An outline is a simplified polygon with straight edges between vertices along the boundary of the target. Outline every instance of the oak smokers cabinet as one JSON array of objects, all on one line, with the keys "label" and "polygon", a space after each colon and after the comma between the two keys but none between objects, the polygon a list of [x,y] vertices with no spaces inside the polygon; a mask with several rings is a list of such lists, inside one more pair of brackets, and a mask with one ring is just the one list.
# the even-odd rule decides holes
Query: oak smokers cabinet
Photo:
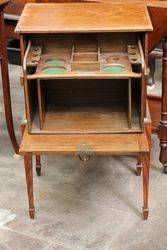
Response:
[{"label": "oak smokers cabinet", "polygon": [[133,33],[109,34],[70,34],[51,36],[43,35],[39,38],[35,37],[30,38],[24,59],[24,73],[27,77],[26,92],[28,93],[27,104],[28,129],[30,133],[73,134],[110,133],[127,133],[142,132],[144,121],[144,108],[142,100],[142,94],[144,86],[145,66],[143,50],[141,40],[143,39],[142,35]]},{"label": "oak smokers cabinet", "polygon": [[148,194],[150,126],[146,101],[146,86],[145,79],[147,72],[148,42],[148,32],[152,30],[152,27],[147,8],[144,6],[131,4],[127,6],[123,4],[81,3],[70,3],[66,4],[27,4],[16,28],[16,32],[20,34],[22,55],[26,114],[27,123],[24,130],[20,152],[24,155],[29,199],[30,217],[34,217],[34,208],[32,188],[32,155],[53,154],[76,154],[85,159],[89,154],[132,155],[138,156],[138,174],[143,166],[144,202],[144,219],[148,217]]}]

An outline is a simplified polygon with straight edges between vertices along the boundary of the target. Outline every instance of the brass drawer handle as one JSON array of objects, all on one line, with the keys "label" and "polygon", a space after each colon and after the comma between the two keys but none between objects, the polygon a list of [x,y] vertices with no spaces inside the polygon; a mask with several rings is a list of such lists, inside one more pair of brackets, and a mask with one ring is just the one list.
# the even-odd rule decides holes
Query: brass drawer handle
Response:
[{"label": "brass drawer handle", "polygon": [[80,153],[79,158],[79,159],[85,163],[87,163],[90,159],[91,156],[88,154],[83,154],[81,155]]}]

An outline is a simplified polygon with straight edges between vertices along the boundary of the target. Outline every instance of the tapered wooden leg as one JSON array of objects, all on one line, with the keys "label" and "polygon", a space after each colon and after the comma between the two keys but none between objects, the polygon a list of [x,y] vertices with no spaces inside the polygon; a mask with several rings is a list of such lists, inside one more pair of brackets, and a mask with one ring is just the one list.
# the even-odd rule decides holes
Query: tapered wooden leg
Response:
[{"label": "tapered wooden leg", "polygon": [[41,176],[41,156],[40,155],[36,155],[36,170],[37,176]]},{"label": "tapered wooden leg", "polygon": [[136,175],[139,176],[141,175],[143,165],[142,167],[142,164],[141,157],[139,154],[137,161],[136,168],[137,166],[136,171]]},{"label": "tapered wooden leg", "polygon": [[143,204],[144,202],[143,209],[143,219],[146,220],[147,220],[149,212],[148,203],[149,186],[149,178],[150,162],[150,155],[148,152],[147,154],[143,154],[142,156],[143,172]]},{"label": "tapered wooden leg", "polygon": [[33,174],[32,159],[32,155],[30,154],[26,154],[28,155],[24,155],[24,159],[25,171],[26,177],[27,189],[29,205],[29,214],[31,219],[34,219],[35,213],[34,201],[33,192]]}]

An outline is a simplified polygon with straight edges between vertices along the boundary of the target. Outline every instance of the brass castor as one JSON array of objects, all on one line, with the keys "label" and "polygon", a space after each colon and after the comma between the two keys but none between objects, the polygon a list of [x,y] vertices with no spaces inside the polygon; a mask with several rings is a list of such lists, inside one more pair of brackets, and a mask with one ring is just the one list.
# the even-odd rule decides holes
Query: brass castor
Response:
[{"label": "brass castor", "polygon": [[80,154],[79,157],[79,159],[85,163],[86,163],[90,160],[91,156],[87,154],[83,155]]},{"label": "brass castor", "polygon": [[37,176],[41,176],[41,164],[40,166],[36,166],[36,172]]},{"label": "brass castor", "polygon": [[143,220],[147,220],[148,218],[149,210],[148,209],[144,209],[143,207]]},{"label": "brass castor", "polygon": [[167,174],[167,164],[163,165],[163,173],[166,174]]}]

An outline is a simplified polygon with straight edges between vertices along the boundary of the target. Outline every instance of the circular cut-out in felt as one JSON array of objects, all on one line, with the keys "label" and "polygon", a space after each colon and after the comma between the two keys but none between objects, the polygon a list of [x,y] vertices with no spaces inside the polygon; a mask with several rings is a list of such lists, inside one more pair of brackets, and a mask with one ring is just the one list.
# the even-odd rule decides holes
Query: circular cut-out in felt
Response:
[{"label": "circular cut-out in felt", "polygon": [[42,69],[42,72],[45,74],[62,74],[66,72],[67,70],[67,68],[65,67],[58,66],[54,67],[49,67]]},{"label": "circular cut-out in felt", "polygon": [[45,64],[59,65],[63,64],[64,62],[64,60],[62,59],[47,59],[45,62]]},{"label": "circular cut-out in felt", "polygon": [[135,57],[130,60],[134,61],[137,61],[137,58]]},{"label": "circular cut-out in felt", "polygon": [[104,66],[102,70],[104,70],[102,71],[106,73],[110,73],[114,74],[123,72],[125,69],[125,67],[121,65],[107,65],[109,66]]}]

